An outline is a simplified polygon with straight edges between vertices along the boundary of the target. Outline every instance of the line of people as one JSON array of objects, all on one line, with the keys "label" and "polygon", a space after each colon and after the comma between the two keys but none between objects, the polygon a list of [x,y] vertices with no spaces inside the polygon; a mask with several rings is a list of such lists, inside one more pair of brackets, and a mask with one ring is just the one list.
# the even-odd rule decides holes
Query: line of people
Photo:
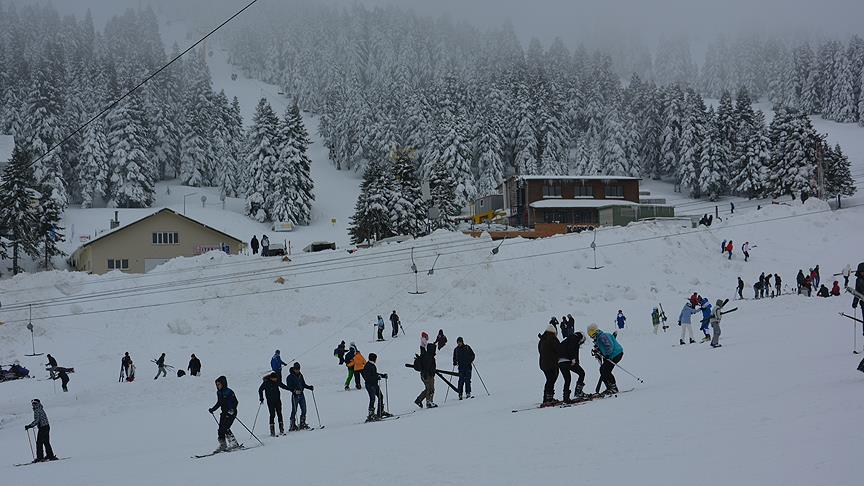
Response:
[{"label": "line of people", "polygon": [[[754,294],[754,299],[760,299],[768,297],[773,298],[782,294],[782,278],[778,273],[762,272],[753,286]],[[739,275],[737,283],[736,292],[739,299],[744,299],[743,292],[745,285],[743,281]],[[773,276],[774,281],[773,286],[771,280]]]}]

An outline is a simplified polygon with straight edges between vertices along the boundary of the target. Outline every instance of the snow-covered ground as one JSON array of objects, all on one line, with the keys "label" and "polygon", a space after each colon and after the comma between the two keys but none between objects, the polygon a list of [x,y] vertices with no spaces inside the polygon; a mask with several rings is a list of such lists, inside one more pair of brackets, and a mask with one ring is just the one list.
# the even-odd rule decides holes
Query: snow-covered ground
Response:
[{"label": "snow-covered ground", "polygon": [[[825,281],[845,264],[861,261],[859,224],[864,208],[831,211],[812,199],[806,206],[775,206],[725,219],[723,223],[695,230],[655,222],[603,230],[597,236],[600,270],[592,271],[591,235],[570,235],[538,241],[508,240],[494,257],[490,250],[496,243],[441,232],[414,242],[358,252],[299,255],[292,263],[218,254],[172,261],[147,276],[110,274],[100,277],[62,272],[42,273],[1,282],[0,363],[19,359],[39,378],[0,384],[0,469],[4,484],[125,485],[298,481],[315,485],[347,480],[354,484],[556,484],[567,478],[588,484],[859,484],[864,467],[859,458],[862,378],[851,350],[850,322],[836,313],[850,310],[848,297],[825,299],[785,295],[773,300],[731,302],[741,309],[723,320],[722,348],[713,350],[704,345],[677,346],[676,314],[692,290],[713,299],[731,297],[738,274],[751,285],[760,271],[779,272],[788,287],[798,269],[820,264]],[[621,365],[645,380],[642,385],[618,370],[619,385],[636,390],[621,396],[572,408],[510,413],[540,400],[543,379],[537,367],[536,337],[552,315],[572,314],[581,330],[592,321],[609,330],[619,308],[630,318],[621,340],[626,353]],[[439,355],[438,368],[449,369],[454,338],[462,335],[478,354],[477,367],[492,395],[486,396],[478,376],[474,377],[476,399],[458,403],[439,381],[435,400],[443,407],[380,424],[363,424],[368,399],[364,391],[343,392],[344,367],[338,366],[331,351],[340,340],[355,340],[364,354],[379,353],[379,370],[390,373],[389,400],[391,412],[409,411],[421,385],[416,373],[402,365],[412,361],[420,329],[433,333],[444,328],[451,342]],[[256,391],[275,348],[290,362],[301,361],[326,429],[267,439],[265,408],[254,428],[266,446],[198,461],[189,457],[215,448],[216,426],[205,410],[215,402],[213,379],[224,373],[240,399],[239,418],[251,428],[258,408]],[[51,420],[54,449],[69,461],[20,468],[10,466],[30,458],[22,427],[31,420],[29,399],[40,397]],[[27,303],[46,302],[33,307],[37,349],[76,369],[68,394],[56,391],[40,369],[45,357],[28,358]],[[193,351],[203,360],[203,376],[153,380],[152,360],[163,351],[169,363],[182,368]],[[408,336],[373,344],[372,319],[398,309]],[[751,262],[721,257],[717,248],[727,238],[756,244]],[[662,302],[672,325],[668,334],[651,334],[650,310]],[[123,351],[129,351],[139,369],[135,383],[116,383]],[[585,348],[581,354],[589,389],[597,382],[597,366]],[[415,295],[409,250],[414,246],[422,295]],[[255,442],[239,423],[233,430],[248,446]],[[309,422],[318,422],[309,392]],[[440,253],[434,276],[426,272]]]}]

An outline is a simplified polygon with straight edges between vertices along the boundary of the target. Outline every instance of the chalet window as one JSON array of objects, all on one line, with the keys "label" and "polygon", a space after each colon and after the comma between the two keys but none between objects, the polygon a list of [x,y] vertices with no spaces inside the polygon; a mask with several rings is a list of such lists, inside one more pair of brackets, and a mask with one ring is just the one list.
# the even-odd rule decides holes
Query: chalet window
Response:
[{"label": "chalet window", "polygon": [[593,187],[589,185],[576,185],[574,189],[574,197],[593,197]]},{"label": "chalet window", "polygon": [[605,190],[605,198],[624,198],[624,190],[623,186],[617,185],[606,185]]},{"label": "chalet window", "polygon": [[108,270],[127,270],[129,267],[129,259],[108,259],[107,264],[108,262]]},{"label": "chalet window", "polygon": [[175,245],[180,243],[179,238],[179,233],[175,232],[160,232],[158,233],[152,233],[152,243],[158,245]]},{"label": "chalet window", "polygon": [[561,197],[561,187],[560,182],[557,181],[547,180],[543,187],[543,197]]}]

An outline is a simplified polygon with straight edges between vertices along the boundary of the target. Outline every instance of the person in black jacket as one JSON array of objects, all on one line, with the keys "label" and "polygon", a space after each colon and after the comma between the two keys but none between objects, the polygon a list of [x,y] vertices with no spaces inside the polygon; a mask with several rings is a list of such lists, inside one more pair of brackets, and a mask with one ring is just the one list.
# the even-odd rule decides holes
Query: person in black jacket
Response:
[{"label": "person in black jacket", "polygon": [[422,403],[425,398],[427,408],[435,408],[438,406],[434,403],[435,381],[435,375],[437,367],[435,356],[436,352],[436,344],[428,342],[428,335],[425,331],[421,333],[421,341],[419,359],[419,370],[424,389],[413,402],[422,409]]},{"label": "person in black jacket", "polygon": [[[382,378],[387,379],[387,374],[378,373],[377,368],[377,357],[376,353],[370,353],[367,361],[361,373],[366,383],[366,389],[369,396],[369,401],[368,414],[366,422],[378,420],[388,417],[392,417],[392,414],[384,410],[384,397],[380,389],[379,380]],[[377,412],[375,406],[377,398]]]},{"label": "person in black jacket", "polygon": [[162,353],[161,355],[155,362],[157,366],[157,373],[153,380],[159,379],[158,378],[161,373],[163,377],[167,377],[167,373],[165,363],[165,353]]},{"label": "person in black jacket", "polygon": [[250,242],[250,246],[252,250],[253,254],[253,255],[258,254],[259,248],[259,242],[256,235],[253,235],[253,236]]},{"label": "person in black jacket", "polygon": [[472,398],[471,389],[472,368],[475,357],[475,354],[470,346],[464,343],[463,337],[457,337],[457,345],[454,349],[453,356],[453,366],[458,368],[458,390],[459,400],[463,400],[463,386],[466,398]]},{"label": "person in black jacket", "polygon": [[49,375],[52,380],[55,378],[54,370],[58,365],[58,364],[55,358],[50,355],[52,354],[47,354],[47,358],[48,362],[46,365],[46,369],[49,371]]},{"label": "person in black jacket", "polygon": [[[289,431],[295,431],[303,429],[309,429],[306,420],[307,407],[304,393],[305,389],[314,390],[314,387],[306,384],[305,379],[300,370],[300,362],[295,362],[289,371],[289,374],[286,380],[287,389],[292,392],[292,410],[290,418],[290,422]],[[300,422],[299,427],[295,422],[298,405],[301,410]]]},{"label": "person in black jacket", "polygon": [[240,447],[240,446],[230,429],[237,416],[237,407],[239,403],[233,391],[227,386],[227,379],[224,375],[219,377],[215,380],[215,384],[217,391],[217,401],[215,405],[208,410],[212,415],[217,409],[221,409],[221,411],[218,428],[218,435],[219,447],[213,452],[221,452]]},{"label": "person in black jacket", "polygon": [[191,357],[187,368],[191,376],[199,376],[201,368],[201,363],[194,353],[191,356]]},{"label": "person in black jacket", "polygon": [[805,292],[805,285],[806,279],[802,269],[799,269],[799,271],[796,277],[797,288],[797,292],[799,295]]},{"label": "person in black jacket", "polygon": [[391,337],[394,338],[398,337],[399,329],[400,319],[395,310],[394,309],[389,318],[391,323]]},{"label": "person in black jacket", "polygon": [[346,348],[344,339],[342,340],[339,345],[335,348],[333,352],[334,356],[339,359],[339,365],[344,365],[345,361]]},{"label": "person in black jacket", "polygon": [[58,367],[53,368],[56,373],[56,375],[51,379],[54,380],[60,379],[63,392],[68,392],[68,384],[70,379],[67,373],[74,371],[72,368]]},{"label": "person in black jacket", "polygon": [[38,431],[36,435],[36,450],[37,458],[32,462],[41,462],[47,460],[52,461],[58,459],[54,453],[50,443],[50,425],[47,416],[39,399],[32,399],[31,404],[34,414],[34,420],[29,424],[25,426],[25,431],[38,426]]},{"label": "person in black jacket", "polygon": [[572,335],[575,331],[575,321],[569,313],[566,317],[562,317],[561,324],[561,329],[562,337],[566,338]]},{"label": "person in black jacket", "polygon": [[290,391],[288,387],[280,382],[278,374],[272,372],[263,378],[258,390],[259,398],[259,402],[263,402],[266,395],[269,416],[270,436],[276,437],[274,420],[278,415],[279,435],[285,435],[282,407],[280,388]]},{"label": "person in black jacket", "polygon": [[570,392],[571,371],[576,373],[578,377],[573,396],[576,400],[584,396],[583,390],[584,386],[585,370],[580,366],[579,359],[579,353],[580,347],[585,341],[584,335],[580,332],[575,332],[574,334],[566,338],[560,343],[558,365],[560,371],[564,379],[564,385],[563,400],[566,402],[570,401]]},{"label": "person in black jacket", "polygon": [[121,367],[122,371],[120,381],[123,381],[124,378],[128,378],[130,375],[130,367],[132,363],[132,360],[128,352],[126,352],[121,360]]},{"label": "person in black jacket", "polygon": [[555,387],[559,372],[558,362],[559,356],[559,343],[555,326],[550,323],[544,333],[538,335],[539,340],[538,344],[539,360],[539,365],[545,376],[545,381],[542,404],[545,406],[551,405],[556,403],[554,399]]}]

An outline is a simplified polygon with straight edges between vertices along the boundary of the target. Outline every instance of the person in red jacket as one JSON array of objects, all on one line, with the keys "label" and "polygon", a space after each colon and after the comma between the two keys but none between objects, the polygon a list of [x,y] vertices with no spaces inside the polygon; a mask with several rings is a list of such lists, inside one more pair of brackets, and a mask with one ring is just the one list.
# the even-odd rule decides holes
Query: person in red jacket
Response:
[{"label": "person in red jacket", "polygon": [[726,249],[728,253],[728,259],[731,260],[733,249],[734,249],[733,242],[732,240],[729,240],[727,244]]},{"label": "person in red jacket", "polygon": [[830,292],[832,296],[839,296],[841,292],[840,289],[839,282],[834,280],[833,285],[831,292]]}]

